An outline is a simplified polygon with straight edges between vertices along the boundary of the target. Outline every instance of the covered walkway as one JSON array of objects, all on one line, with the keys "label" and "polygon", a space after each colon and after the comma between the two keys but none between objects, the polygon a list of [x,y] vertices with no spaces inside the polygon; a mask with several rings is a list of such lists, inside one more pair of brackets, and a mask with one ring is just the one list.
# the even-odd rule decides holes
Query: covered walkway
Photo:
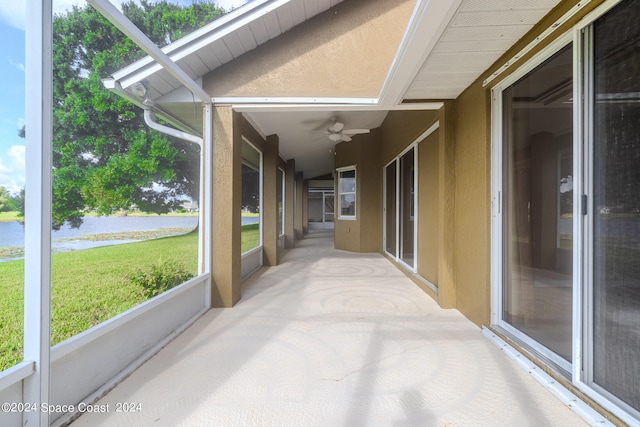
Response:
[{"label": "covered walkway", "polygon": [[[102,399],[100,405],[109,404],[109,413],[84,414],[73,426],[160,426],[356,426],[367,425],[400,426],[577,426],[586,424],[481,334],[480,329],[455,310],[444,310],[380,254],[359,254],[334,250],[332,233],[311,234],[286,254],[278,267],[264,268],[243,284],[243,298],[233,309],[213,309]],[[119,403],[132,403],[131,412],[115,412]]]}]

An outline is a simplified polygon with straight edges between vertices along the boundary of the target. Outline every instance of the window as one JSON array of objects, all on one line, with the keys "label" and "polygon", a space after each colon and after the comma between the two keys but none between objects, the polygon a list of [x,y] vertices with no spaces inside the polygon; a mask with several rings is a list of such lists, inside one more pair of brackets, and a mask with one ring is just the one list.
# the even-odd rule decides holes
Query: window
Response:
[{"label": "window", "polygon": [[338,183],[339,219],[356,219],[356,170],[355,166],[338,169]]},{"label": "window", "polygon": [[242,253],[245,253],[261,246],[262,242],[261,219],[262,205],[262,153],[257,149],[247,140],[243,138],[242,149]]}]

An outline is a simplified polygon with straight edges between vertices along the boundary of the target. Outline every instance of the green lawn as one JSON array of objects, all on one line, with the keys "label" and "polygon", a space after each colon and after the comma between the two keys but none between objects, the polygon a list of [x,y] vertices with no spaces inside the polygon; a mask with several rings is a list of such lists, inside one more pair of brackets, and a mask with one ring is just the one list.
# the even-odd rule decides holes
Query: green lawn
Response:
[{"label": "green lawn", "polygon": [[10,222],[21,221],[25,218],[18,216],[18,212],[14,211],[10,211],[8,212],[0,212],[0,222]]},{"label": "green lawn", "polygon": [[[131,281],[128,276],[140,269],[144,270],[154,264],[172,262],[195,275],[197,271],[197,248],[198,238],[196,233],[70,252],[52,254],[52,295],[51,344],[55,345],[146,300],[143,289]],[[0,371],[22,361],[23,309],[23,282],[24,260],[0,263],[0,350]],[[259,224],[243,226],[242,241],[242,253],[257,245]]]}]

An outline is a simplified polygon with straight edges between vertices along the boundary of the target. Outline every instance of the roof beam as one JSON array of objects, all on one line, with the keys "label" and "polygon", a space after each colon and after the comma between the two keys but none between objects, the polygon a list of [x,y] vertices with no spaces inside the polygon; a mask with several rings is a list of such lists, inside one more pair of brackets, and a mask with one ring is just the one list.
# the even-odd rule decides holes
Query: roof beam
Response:
[{"label": "roof beam", "polygon": [[406,92],[417,75],[463,0],[418,0],[396,55],[388,73],[379,96],[381,106],[388,108],[401,103]]},{"label": "roof beam", "polygon": [[205,104],[211,104],[211,98],[203,88],[197,84],[194,80],[154,43],[136,26],[127,18],[114,6],[107,0],[86,0],[90,4],[155,60],[182,84],[186,87]]}]

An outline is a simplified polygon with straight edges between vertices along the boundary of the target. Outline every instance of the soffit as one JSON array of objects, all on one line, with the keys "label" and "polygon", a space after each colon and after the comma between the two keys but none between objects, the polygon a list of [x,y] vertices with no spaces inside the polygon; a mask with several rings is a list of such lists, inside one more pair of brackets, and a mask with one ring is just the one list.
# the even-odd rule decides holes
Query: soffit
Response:
[{"label": "soffit", "polygon": [[425,99],[455,99],[472,83],[561,1],[555,0],[463,0],[457,12],[443,33],[410,85],[404,96],[406,100]]},{"label": "soffit", "polygon": [[[269,95],[272,99],[260,99],[255,87],[239,92],[228,92],[229,98],[224,100],[243,114],[262,136],[275,134],[279,136],[280,155],[285,159],[296,159],[296,170],[303,170],[306,178],[329,173],[333,168],[333,144],[322,132],[335,117],[348,128],[378,128],[390,109],[407,107],[397,104],[403,100],[432,100],[455,99],[552,9],[560,0],[417,0],[318,0],[254,0],[241,8],[165,48],[165,52],[193,78],[204,82],[212,76],[242,76],[242,67],[251,67],[254,74],[278,70],[273,64],[283,59],[282,50],[291,45],[289,73],[276,72],[280,86]],[[138,81],[144,81],[156,103],[153,108],[178,127],[198,132],[202,129],[202,110],[191,94],[149,57],[114,74],[112,83],[115,90],[140,105],[140,101],[130,93],[129,86]],[[322,82],[340,82],[340,75],[356,72],[363,76],[370,74],[366,64],[376,64],[384,78],[376,77],[375,85],[378,91],[371,96],[370,86],[358,94],[369,98],[349,98],[349,85],[328,93],[286,92],[288,84],[301,77],[313,81],[317,76],[296,72],[304,61],[310,58],[310,64],[332,63],[333,77]],[[374,58],[381,41],[371,42],[361,30],[371,21],[375,19],[394,27],[401,39],[393,41],[391,58]],[[312,31],[326,30],[324,43],[311,44],[297,43],[291,35]],[[380,19],[385,15],[375,12],[376,6],[403,6],[402,19]],[[338,49],[350,49],[361,56],[337,58],[329,54]],[[350,22],[334,27],[346,13],[355,10],[361,15]],[[355,37],[340,39],[350,27],[360,34]],[[315,101],[311,97],[324,95],[339,97]],[[244,102],[260,103],[257,110],[245,106]],[[263,86],[270,76],[263,76],[256,81]],[[253,96],[252,101],[244,101],[236,95]],[[281,56],[262,55],[279,50]],[[293,101],[282,101],[288,93]],[[280,109],[282,102],[294,103]],[[268,68],[261,60],[272,61]],[[335,14],[342,14],[334,20],[329,18]],[[308,97],[301,101],[298,96]]]},{"label": "soffit", "polygon": [[[241,56],[270,40],[279,36],[297,25],[342,2],[343,0],[255,0],[235,10],[162,49],[165,53],[193,79],[198,79],[220,66]],[[147,87],[149,95],[152,99],[157,99],[183,86],[150,57],[146,57],[113,74],[112,78],[116,81],[121,89],[128,90],[132,84],[142,80]]]}]

